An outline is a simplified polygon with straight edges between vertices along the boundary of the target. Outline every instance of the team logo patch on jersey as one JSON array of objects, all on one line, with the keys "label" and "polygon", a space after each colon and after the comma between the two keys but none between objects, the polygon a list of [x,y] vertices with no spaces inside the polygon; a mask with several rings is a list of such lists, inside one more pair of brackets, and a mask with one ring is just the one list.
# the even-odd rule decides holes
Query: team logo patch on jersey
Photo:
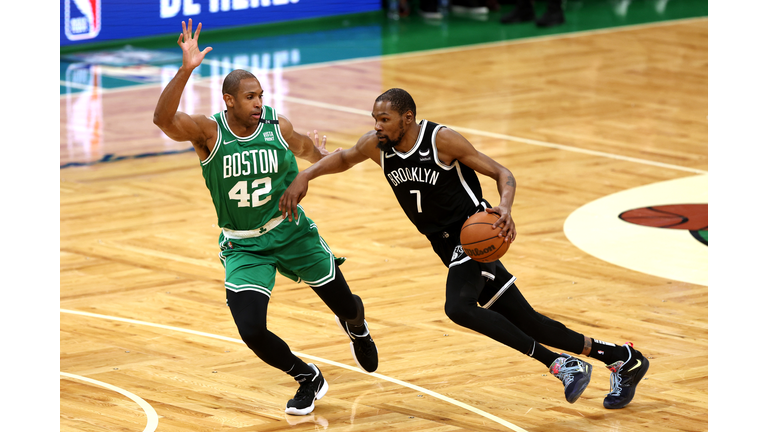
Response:
[{"label": "team logo patch on jersey", "polygon": [[263,135],[266,141],[274,141],[274,135],[272,131],[265,131]]},{"label": "team logo patch on jersey", "polygon": [[419,151],[420,158],[418,159],[421,161],[427,161],[431,159],[429,156],[430,152],[428,148],[426,151],[426,152]]},{"label": "team logo patch on jersey", "polygon": [[463,250],[462,246],[458,245],[459,246],[456,246],[453,252],[451,259],[451,261],[455,261],[458,258],[464,254],[464,250]]}]

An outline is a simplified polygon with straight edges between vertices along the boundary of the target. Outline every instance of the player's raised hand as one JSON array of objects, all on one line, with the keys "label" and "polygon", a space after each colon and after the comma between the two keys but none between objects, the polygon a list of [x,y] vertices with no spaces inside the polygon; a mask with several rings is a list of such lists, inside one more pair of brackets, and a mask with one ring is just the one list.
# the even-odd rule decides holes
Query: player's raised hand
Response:
[{"label": "player's raised hand", "polygon": [[182,31],[177,42],[183,52],[182,67],[193,69],[201,64],[206,54],[212,50],[212,47],[207,47],[201,52],[198,46],[198,38],[202,27],[202,23],[198,23],[196,31],[192,34],[192,20],[190,17],[188,27],[184,21],[182,21]]},{"label": "player's raised hand", "polygon": [[[319,151],[322,157],[332,154],[332,153],[327,151],[326,146],[327,138],[324,134],[320,142],[318,131],[314,129],[314,140],[311,132],[307,132],[307,136],[312,140],[315,146]],[[338,152],[342,150],[339,146],[333,153]]]}]

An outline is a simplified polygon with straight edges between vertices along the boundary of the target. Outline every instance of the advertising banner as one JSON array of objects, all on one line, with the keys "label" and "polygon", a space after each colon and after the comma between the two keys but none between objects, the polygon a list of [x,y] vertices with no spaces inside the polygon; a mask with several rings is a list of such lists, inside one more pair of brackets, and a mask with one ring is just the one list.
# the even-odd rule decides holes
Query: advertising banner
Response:
[{"label": "advertising banner", "polygon": [[373,11],[381,9],[381,0],[357,0],[353,1],[333,0],[147,0],[142,1],[122,0],[60,0],[60,46],[109,41],[177,33],[181,33],[181,21],[193,20],[195,27],[198,22],[202,22],[205,29],[209,29],[243,26]]}]

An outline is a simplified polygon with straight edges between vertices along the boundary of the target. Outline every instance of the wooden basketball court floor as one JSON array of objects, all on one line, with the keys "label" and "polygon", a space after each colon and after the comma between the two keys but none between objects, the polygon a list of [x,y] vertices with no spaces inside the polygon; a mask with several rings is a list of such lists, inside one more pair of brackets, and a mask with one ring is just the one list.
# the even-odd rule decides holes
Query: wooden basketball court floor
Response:
[{"label": "wooden basketball court floor", "polygon": [[[309,417],[286,417],[282,409],[297,387],[288,376],[262,363],[240,340],[224,299],[223,270],[218,260],[216,218],[194,153],[186,151],[190,144],[170,142],[151,122],[161,84],[92,93],[103,114],[99,126],[100,152],[126,155],[122,160],[65,168],[60,171],[60,427],[62,431],[350,431],[640,431],[699,431],[708,430],[708,288],[706,282],[695,283],[619,266],[586,252],[570,241],[563,228],[568,218],[587,204],[637,188],[707,175],[707,19],[692,19],[641,26],[259,72],[269,103],[279,107],[300,131],[316,129],[329,137],[330,149],[350,146],[373,125],[370,112],[374,98],[390,87],[403,87],[415,97],[419,117],[443,123],[462,133],[480,150],[511,169],[519,184],[513,212],[519,235],[502,261],[518,279],[518,285],[537,310],[591,337],[620,344],[631,340],[652,362],[632,404],[621,410],[605,410],[601,403],[609,388],[609,371],[596,362],[591,385],[573,406],[564,400],[562,384],[539,363],[503,345],[453,324],[443,313],[445,270],[426,241],[404,217],[377,166],[366,162],[345,173],[315,180],[303,205],[337,255],[349,257],[342,268],[351,288],[365,300],[369,325],[379,349],[380,367],[373,375],[358,370],[331,313],[309,288],[278,277],[270,306],[268,325],[303,359],[318,364],[331,388]],[[207,115],[220,107],[220,81],[228,66],[216,65],[221,73],[189,85],[180,109]],[[67,136],[94,125],[87,117],[67,119],[69,98],[62,97],[61,163],[96,159],[88,147],[66,148]],[[481,179],[487,200],[499,200],[493,183]],[[685,261],[687,266],[706,274],[706,261]],[[642,248],[640,235],[622,248]]]}]

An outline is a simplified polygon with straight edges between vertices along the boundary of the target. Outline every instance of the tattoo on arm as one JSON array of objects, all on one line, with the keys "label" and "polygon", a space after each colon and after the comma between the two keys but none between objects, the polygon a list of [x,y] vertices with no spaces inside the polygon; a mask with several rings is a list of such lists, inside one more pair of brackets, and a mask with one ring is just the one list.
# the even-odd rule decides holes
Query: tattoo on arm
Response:
[{"label": "tattoo on arm", "polygon": [[506,184],[512,187],[516,187],[516,181],[513,175],[509,175],[507,179],[507,180]]}]

